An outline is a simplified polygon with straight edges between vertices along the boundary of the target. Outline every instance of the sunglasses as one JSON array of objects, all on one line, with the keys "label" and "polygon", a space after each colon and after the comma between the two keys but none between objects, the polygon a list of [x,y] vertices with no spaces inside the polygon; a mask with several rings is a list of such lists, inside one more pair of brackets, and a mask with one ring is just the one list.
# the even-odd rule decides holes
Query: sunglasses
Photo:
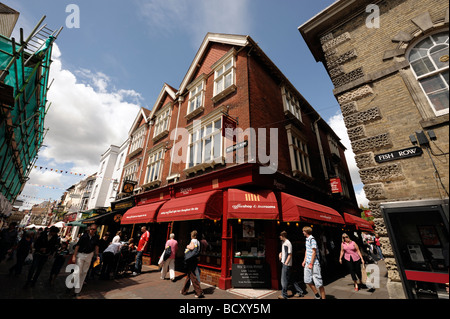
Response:
[{"label": "sunglasses", "polygon": [[349,236],[344,236],[341,238],[349,238]]}]

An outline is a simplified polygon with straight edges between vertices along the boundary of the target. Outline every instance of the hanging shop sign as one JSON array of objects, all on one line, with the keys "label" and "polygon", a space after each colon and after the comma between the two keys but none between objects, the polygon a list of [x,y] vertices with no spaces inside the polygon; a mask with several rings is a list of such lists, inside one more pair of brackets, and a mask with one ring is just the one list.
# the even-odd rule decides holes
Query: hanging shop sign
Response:
[{"label": "hanging shop sign", "polygon": [[405,149],[393,151],[392,152],[375,155],[375,160],[377,163],[381,163],[400,159],[412,157],[417,156],[421,156],[423,152],[421,148],[416,146],[417,147],[413,147]]},{"label": "hanging shop sign", "polygon": [[330,180],[330,184],[332,192],[333,193],[340,193],[342,192],[342,188],[340,178],[331,178]]}]

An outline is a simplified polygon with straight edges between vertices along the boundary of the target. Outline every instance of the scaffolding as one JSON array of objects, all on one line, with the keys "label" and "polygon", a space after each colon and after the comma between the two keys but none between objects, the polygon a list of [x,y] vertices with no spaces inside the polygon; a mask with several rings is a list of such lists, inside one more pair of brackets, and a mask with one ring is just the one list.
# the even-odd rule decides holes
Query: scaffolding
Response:
[{"label": "scaffolding", "polygon": [[48,81],[51,59],[52,46],[63,27],[55,31],[49,29],[46,24],[42,25],[45,19],[45,15],[35,27],[28,38],[24,39],[23,29],[20,29],[20,43],[13,38],[10,39],[0,35],[0,193],[12,204],[22,190],[28,178],[30,172],[37,158],[38,152],[42,145],[45,135],[44,120],[50,105],[47,99],[47,92],[50,86]]}]

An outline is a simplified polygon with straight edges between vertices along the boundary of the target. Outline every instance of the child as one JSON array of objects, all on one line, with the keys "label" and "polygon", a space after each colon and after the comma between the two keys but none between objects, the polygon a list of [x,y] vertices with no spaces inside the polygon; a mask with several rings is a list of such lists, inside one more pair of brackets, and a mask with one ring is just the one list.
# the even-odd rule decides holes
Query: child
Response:
[{"label": "child", "polygon": [[49,281],[50,285],[53,285],[56,278],[65,262],[65,257],[69,255],[68,243],[66,242],[62,242],[60,247],[56,253],[55,252],[54,262],[51,271]]}]

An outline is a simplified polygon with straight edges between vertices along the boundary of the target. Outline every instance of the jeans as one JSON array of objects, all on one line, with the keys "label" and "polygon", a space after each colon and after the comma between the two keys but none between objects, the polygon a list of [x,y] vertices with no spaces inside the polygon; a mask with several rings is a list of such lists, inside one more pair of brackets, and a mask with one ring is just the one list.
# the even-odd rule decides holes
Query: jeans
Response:
[{"label": "jeans", "polygon": [[143,251],[138,251],[136,257],[135,268],[135,272],[139,274],[140,274],[142,269],[142,265]]},{"label": "jeans", "polygon": [[33,256],[33,261],[28,273],[27,282],[31,282],[35,283],[37,280],[46,262],[47,262],[48,256],[46,255],[36,254],[36,252]]},{"label": "jeans", "polygon": [[378,253],[378,256],[380,259],[384,259],[384,257],[382,253],[381,247],[379,246],[375,246]]},{"label": "jeans", "polygon": [[291,281],[291,266],[288,266],[284,264],[282,266],[281,278],[282,294],[283,298],[288,298],[288,296],[287,291],[290,284],[294,284],[293,285],[297,293],[303,294],[303,291],[297,282],[293,281]]}]

